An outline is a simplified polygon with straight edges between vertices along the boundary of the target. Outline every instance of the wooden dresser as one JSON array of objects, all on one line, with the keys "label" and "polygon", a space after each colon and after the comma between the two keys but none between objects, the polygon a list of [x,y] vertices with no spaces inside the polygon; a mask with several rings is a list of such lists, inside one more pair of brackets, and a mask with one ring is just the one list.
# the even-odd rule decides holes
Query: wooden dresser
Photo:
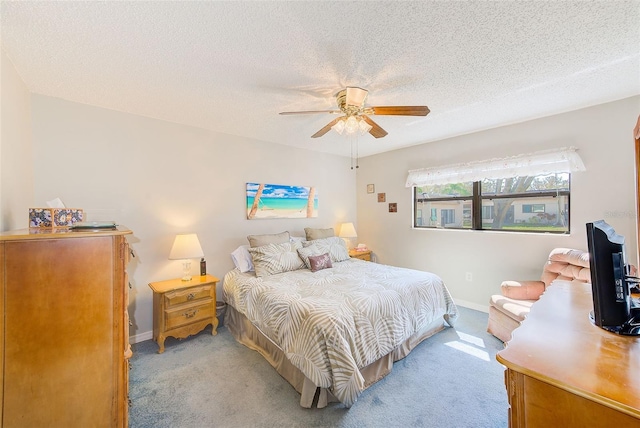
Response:
[{"label": "wooden dresser", "polygon": [[76,232],[63,229],[32,229],[0,233],[0,369],[0,400],[2,404],[0,427],[126,427],[128,423],[128,359],[131,355],[127,307],[129,290],[126,266],[129,259],[129,249],[125,235],[132,233],[122,227],[115,230]]},{"label": "wooden dresser", "polygon": [[521,326],[516,329],[506,348],[497,354],[497,360],[506,366],[505,378],[510,406],[509,422],[511,427],[605,427],[640,427],[640,337],[620,336],[597,327],[590,322],[588,315],[593,306],[590,284],[574,282],[556,281],[533,306],[531,311]]}]

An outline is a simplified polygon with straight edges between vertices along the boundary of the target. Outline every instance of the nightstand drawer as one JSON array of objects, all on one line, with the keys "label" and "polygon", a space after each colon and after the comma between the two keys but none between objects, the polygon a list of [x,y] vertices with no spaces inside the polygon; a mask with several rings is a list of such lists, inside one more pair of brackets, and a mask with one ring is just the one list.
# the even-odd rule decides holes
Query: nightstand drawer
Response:
[{"label": "nightstand drawer", "polygon": [[211,320],[215,315],[215,306],[212,299],[209,299],[198,305],[185,305],[181,307],[177,307],[171,310],[166,310],[166,329],[168,330],[192,323],[206,319]]},{"label": "nightstand drawer", "polygon": [[177,305],[188,302],[192,302],[203,299],[211,298],[211,293],[212,285],[207,285],[205,286],[193,287],[186,289],[173,291],[165,293],[164,297],[166,301],[166,308],[169,309]]}]

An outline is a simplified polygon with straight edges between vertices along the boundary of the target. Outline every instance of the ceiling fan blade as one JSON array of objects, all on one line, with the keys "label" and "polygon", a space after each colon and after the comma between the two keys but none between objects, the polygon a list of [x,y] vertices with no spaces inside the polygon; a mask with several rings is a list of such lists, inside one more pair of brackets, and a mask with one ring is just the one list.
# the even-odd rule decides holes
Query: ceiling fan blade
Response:
[{"label": "ceiling fan blade", "polygon": [[427,106],[384,106],[380,107],[371,107],[373,110],[373,114],[378,115],[393,115],[416,116],[426,116],[430,111]]},{"label": "ceiling fan blade", "polygon": [[368,124],[372,127],[369,131],[370,134],[376,138],[380,138],[385,137],[388,133],[376,123],[367,116],[365,115],[361,115],[362,119]]},{"label": "ceiling fan blade", "polygon": [[317,132],[310,137],[312,138],[316,138],[320,137],[324,135],[330,130],[332,126],[336,124],[341,118],[336,118]]},{"label": "ceiling fan blade", "polygon": [[299,111],[285,112],[281,112],[278,114],[283,115],[288,115],[307,114],[328,113],[337,114],[342,112],[338,110],[322,110],[318,111]]}]

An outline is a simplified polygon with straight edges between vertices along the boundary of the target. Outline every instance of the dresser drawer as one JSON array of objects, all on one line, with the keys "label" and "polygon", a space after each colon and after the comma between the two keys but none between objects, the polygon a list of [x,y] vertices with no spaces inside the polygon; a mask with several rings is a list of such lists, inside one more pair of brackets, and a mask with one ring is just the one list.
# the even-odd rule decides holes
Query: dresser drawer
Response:
[{"label": "dresser drawer", "polygon": [[168,330],[203,320],[207,319],[211,320],[214,315],[215,317],[215,306],[213,300],[209,298],[201,303],[192,305],[184,305],[173,309],[167,310],[165,315],[166,319],[166,329]]},{"label": "dresser drawer", "polygon": [[164,297],[165,299],[165,307],[169,309],[177,305],[188,302],[192,302],[204,299],[208,299],[212,297],[211,293],[212,287],[211,285],[204,285],[206,286],[193,287],[186,289],[173,291],[165,293]]}]

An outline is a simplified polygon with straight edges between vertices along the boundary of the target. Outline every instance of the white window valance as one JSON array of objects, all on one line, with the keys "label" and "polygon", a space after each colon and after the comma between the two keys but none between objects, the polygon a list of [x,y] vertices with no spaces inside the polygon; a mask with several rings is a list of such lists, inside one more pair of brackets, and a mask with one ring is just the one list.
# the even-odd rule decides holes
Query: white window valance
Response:
[{"label": "white window valance", "polygon": [[409,171],[406,183],[406,187],[465,182],[520,176],[527,176],[542,175],[555,173],[585,171],[585,167],[575,147],[569,147],[519,155],[511,157],[464,163],[413,170]]}]

